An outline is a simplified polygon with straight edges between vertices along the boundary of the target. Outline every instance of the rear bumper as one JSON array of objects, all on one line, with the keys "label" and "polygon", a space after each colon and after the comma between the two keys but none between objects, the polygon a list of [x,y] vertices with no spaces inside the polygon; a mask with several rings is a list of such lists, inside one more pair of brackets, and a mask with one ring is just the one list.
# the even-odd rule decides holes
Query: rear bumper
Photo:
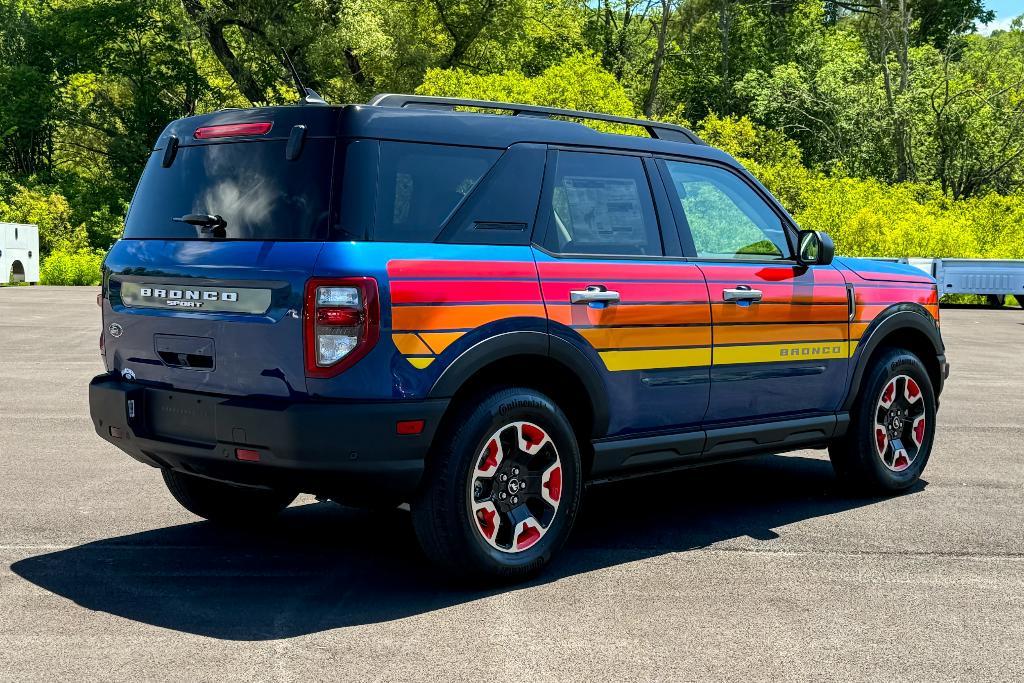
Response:
[{"label": "rear bumper", "polygon": [[[227,482],[255,486],[291,488],[328,497],[361,497],[385,494],[408,494],[416,488],[422,475],[426,453],[448,403],[447,399],[409,402],[401,401],[381,403],[297,402],[275,399],[243,399],[180,391],[169,391],[121,381],[117,376],[106,374],[93,379],[89,388],[90,412],[97,434],[141,462],[157,467],[167,467]],[[424,420],[423,432],[415,435],[398,435],[395,423],[405,420]],[[236,449],[258,451],[259,462],[238,460]]]}]

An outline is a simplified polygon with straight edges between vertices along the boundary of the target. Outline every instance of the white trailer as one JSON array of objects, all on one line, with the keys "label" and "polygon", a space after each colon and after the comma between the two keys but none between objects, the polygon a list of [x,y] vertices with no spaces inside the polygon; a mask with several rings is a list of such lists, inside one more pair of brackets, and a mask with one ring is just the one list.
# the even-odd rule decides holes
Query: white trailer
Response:
[{"label": "white trailer", "polygon": [[1007,294],[1013,294],[1024,309],[1024,260],[959,259],[951,258],[909,258],[899,260],[918,268],[936,279],[940,296],[947,294],[973,294],[986,296],[990,304],[1002,306]]},{"label": "white trailer", "polygon": [[39,283],[39,240],[38,227],[35,225],[0,223],[0,284],[24,282],[31,283]]}]

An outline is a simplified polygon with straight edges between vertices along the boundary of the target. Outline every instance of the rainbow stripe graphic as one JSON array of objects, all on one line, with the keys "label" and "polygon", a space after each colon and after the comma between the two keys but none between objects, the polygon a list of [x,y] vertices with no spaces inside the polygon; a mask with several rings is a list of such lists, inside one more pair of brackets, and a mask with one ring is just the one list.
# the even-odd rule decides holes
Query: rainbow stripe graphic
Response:
[{"label": "rainbow stripe graphic", "polygon": [[[394,344],[414,367],[424,369],[464,334],[483,325],[514,317],[545,318],[574,330],[592,346],[609,371],[621,371],[850,358],[873,318],[894,303],[917,302],[938,318],[935,284],[911,275],[902,283],[869,282],[851,272],[828,268],[804,269],[786,265],[728,265],[681,263],[568,262],[393,260],[387,266],[391,289]],[[601,284],[622,295],[619,304],[603,308],[569,303],[570,293],[593,284]],[[762,301],[750,306],[722,302],[722,290],[745,284],[764,293]],[[855,312],[851,322],[847,298],[847,280],[854,282]]]}]

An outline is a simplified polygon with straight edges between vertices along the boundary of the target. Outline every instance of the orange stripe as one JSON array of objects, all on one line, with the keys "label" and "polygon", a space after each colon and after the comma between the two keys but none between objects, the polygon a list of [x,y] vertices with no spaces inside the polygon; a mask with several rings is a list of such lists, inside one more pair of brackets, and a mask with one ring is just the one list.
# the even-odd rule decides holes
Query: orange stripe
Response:
[{"label": "orange stripe", "polygon": [[711,345],[711,336],[710,327],[666,327],[634,328],[626,327],[622,328],[601,328],[579,329],[579,333],[597,349],[615,349],[702,346]]},{"label": "orange stripe", "polygon": [[420,335],[426,343],[436,354],[440,354],[450,345],[464,334],[463,332],[453,332],[451,333],[423,333]]},{"label": "orange stripe", "polygon": [[762,342],[811,341],[825,340],[846,339],[848,327],[846,323],[831,323],[820,325],[794,324],[771,324],[723,326],[715,327],[714,336],[716,345],[755,343]]},{"label": "orange stripe", "polygon": [[783,304],[754,304],[746,307],[733,304],[717,304],[712,304],[712,314],[716,325],[735,323],[774,323],[797,322],[845,322],[848,318],[848,309],[846,304],[789,305]]},{"label": "orange stripe", "polygon": [[[891,307],[893,304],[864,305],[858,304],[855,310],[855,314],[854,319],[859,322],[868,322],[872,320],[885,310]],[[926,310],[936,319],[938,318],[938,304],[922,304],[922,307]]]},{"label": "orange stripe", "polygon": [[392,337],[396,347],[402,355],[429,355],[433,352],[416,334],[393,334]]},{"label": "orange stripe", "polygon": [[548,313],[551,320],[567,325],[617,325],[710,323],[708,305],[702,303],[698,304],[652,305],[615,305],[601,310],[581,305],[548,305]]},{"label": "orange stripe", "polygon": [[518,317],[544,317],[545,312],[543,304],[496,304],[492,305],[412,306],[393,307],[393,329],[398,330],[469,329],[505,318]]}]

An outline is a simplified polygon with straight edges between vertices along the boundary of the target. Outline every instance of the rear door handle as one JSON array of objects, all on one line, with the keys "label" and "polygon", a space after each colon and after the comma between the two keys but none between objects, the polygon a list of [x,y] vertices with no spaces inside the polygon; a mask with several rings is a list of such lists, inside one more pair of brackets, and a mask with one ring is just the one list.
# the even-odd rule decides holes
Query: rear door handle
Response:
[{"label": "rear door handle", "polygon": [[572,304],[583,303],[603,303],[610,304],[620,302],[620,296],[618,292],[609,290],[603,285],[590,285],[584,290],[570,290],[570,301]]},{"label": "rear door handle", "polygon": [[752,289],[748,286],[744,285],[740,285],[735,288],[723,290],[723,300],[727,302],[756,302],[761,301],[763,295],[762,291]]}]

